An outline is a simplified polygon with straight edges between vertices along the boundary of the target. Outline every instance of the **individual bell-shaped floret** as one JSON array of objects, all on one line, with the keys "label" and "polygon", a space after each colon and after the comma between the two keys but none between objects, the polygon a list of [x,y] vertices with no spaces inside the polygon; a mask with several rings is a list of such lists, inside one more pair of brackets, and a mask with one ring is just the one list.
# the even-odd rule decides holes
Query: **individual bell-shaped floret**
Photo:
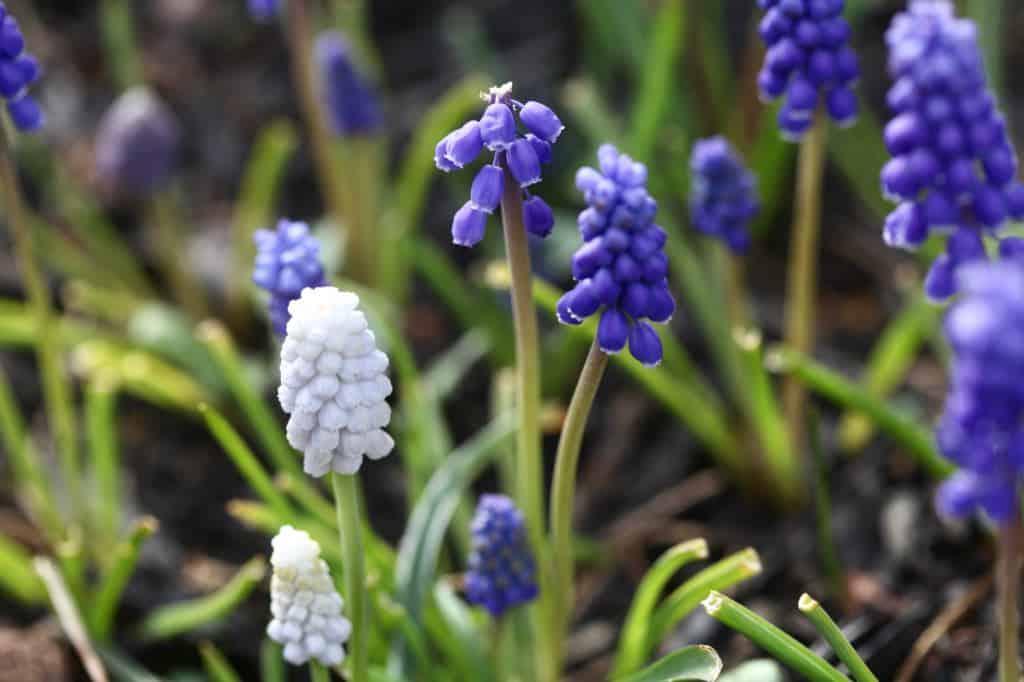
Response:
[{"label": "individual bell-shaped floret", "polygon": [[305,532],[285,524],[272,540],[271,620],[267,628],[268,636],[283,647],[283,657],[290,663],[297,666],[315,660],[327,667],[338,666],[346,655],[343,646],[351,634],[352,625],[342,614],[343,601],[332,582],[328,567],[320,555],[320,546]]},{"label": "individual bell-shaped floret", "polygon": [[378,460],[391,452],[395,443],[384,429],[390,422],[391,410],[386,400],[393,390],[387,375],[388,356],[378,349],[375,337],[358,305],[360,299],[354,294],[326,286],[304,289],[300,297],[290,303],[286,337],[281,348],[281,381],[278,397],[283,410],[290,415],[287,426],[287,437],[290,444],[304,453],[304,471],[319,478],[330,471],[353,475],[360,469],[364,456]]}]

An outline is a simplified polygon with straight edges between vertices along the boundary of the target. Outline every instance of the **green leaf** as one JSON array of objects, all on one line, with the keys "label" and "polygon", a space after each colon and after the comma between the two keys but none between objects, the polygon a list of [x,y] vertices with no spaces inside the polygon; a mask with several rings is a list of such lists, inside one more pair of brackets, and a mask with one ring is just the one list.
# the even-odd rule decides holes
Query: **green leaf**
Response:
[{"label": "green leaf", "polygon": [[0,534],[0,592],[3,592],[28,605],[38,605],[46,602],[47,595],[43,584],[39,579],[32,565],[31,557],[27,551],[13,541]]},{"label": "green leaf", "polygon": [[94,593],[86,617],[91,634],[99,641],[104,642],[110,639],[116,610],[130,579],[134,573],[143,544],[158,528],[158,521],[151,517],[144,517],[135,523],[128,537],[112,549],[109,567]]},{"label": "green leaf", "polygon": [[141,625],[140,632],[144,638],[151,641],[166,639],[226,619],[263,579],[266,569],[264,557],[255,557],[243,565],[228,583],[209,595],[173,604],[155,609],[145,619]]},{"label": "green leaf", "polygon": [[725,673],[720,677],[718,682],[788,682],[785,673],[781,665],[770,659],[756,659],[742,664]]},{"label": "green leaf", "polygon": [[646,643],[648,639],[651,616],[666,585],[679,570],[693,561],[708,558],[708,547],[705,539],[696,539],[676,545],[665,552],[652,566],[644,576],[635,594],[621,633],[615,663],[612,670],[613,677],[620,677],[638,670],[643,664],[647,655]]},{"label": "green leaf", "polygon": [[204,668],[211,681],[215,682],[241,682],[241,678],[226,658],[212,642],[204,642],[199,645],[199,649]]},{"label": "green leaf", "polygon": [[641,80],[631,118],[632,124],[630,149],[637,158],[644,160],[650,159],[656,143],[656,138],[672,102],[675,89],[673,85],[678,77],[679,67],[687,16],[685,0],[665,0],[654,19],[644,66],[639,72]]},{"label": "green leaf", "polygon": [[643,670],[629,676],[613,678],[614,682],[717,682],[722,669],[722,661],[713,648],[703,645],[685,647],[666,656]]},{"label": "green leaf", "polygon": [[[420,623],[424,604],[434,585],[439,554],[451,520],[461,496],[475,478],[500,451],[500,447],[509,440],[514,432],[514,421],[511,416],[506,415],[496,419],[470,441],[452,453],[431,478],[412,512],[400,543],[395,567],[396,599],[415,623]],[[390,672],[400,678],[413,677],[399,640],[393,649],[389,667]]]},{"label": "green leaf", "polygon": [[148,671],[121,651],[112,646],[97,646],[96,652],[106,666],[113,680],[121,682],[161,682],[161,679]]}]

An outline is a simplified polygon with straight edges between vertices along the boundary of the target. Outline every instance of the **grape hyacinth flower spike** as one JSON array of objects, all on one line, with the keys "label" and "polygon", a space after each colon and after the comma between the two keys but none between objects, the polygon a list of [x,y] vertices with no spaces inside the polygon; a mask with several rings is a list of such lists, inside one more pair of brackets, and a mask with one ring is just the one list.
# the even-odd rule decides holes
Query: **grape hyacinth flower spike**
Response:
[{"label": "grape hyacinth flower spike", "polygon": [[371,135],[381,127],[382,120],[379,101],[369,82],[357,71],[352,57],[350,44],[340,32],[328,31],[318,36],[315,47],[316,61],[320,70],[321,92],[332,128],[337,135],[346,136]]},{"label": "grape hyacinth flower spike", "polygon": [[247,0],[249,14],[255,21],[269,21],[274,18],[279,14],[282,0]]},{"label": "grape hyacinth flower spike", "polygon": [[44,118],[38,103],[28,92],[28,87],[38,80],[41,74],[41,67],[36,58],[25,50],[25,40],[17,21],[0,1],[0,95],[6,102],[9,115],[16,128],[23,132],[31,132],[37,130],[42,126]]},{"label": "grape hyacinth flower spike", "polygon": [[268,637],[283,646],[283,658],[294,665],[302,665],[313,659],[328,667],[339,665],[345,657],[343,646],[351,634],[352,625],[342,614],[343,601],[332,582],[328,567],[320,555],[320,546],[304,531],[285,525],[272,540],[271,612],[273,617],[267,628]]},{"label": "grape hyacinth flower spike", "polygon": [[842,126],[854,123],[859,108],[852,87],[860,73],[858,58],[849,44],[851,30],[843,16],[844,0],[759,0],[758,4],[765,12],[758,29],[767,49],[765,60],[758,78],[760,93],[768,101],[785,96],[779,114],[778,123],[783,136],[791,140],[799,140],[810,127],[820,101],[823,97],[828,116]]},{"label": "grape hyacinth flower spike", "polygon": [[[538,196],[531,194],[527,188],[541,181],[542,165],[551,161],[553,147],[564,128],[557,115],[545,105],[536,101],[520,102],[511,97],[511,83],[492,88],[481,96],[488,104],[480,120],[471,120],[446,136],[436,145],[434,160],[438,169],[447,172],[460,169],[474,162],[485,148],[493,154],[492,162],[481,167],[473,180],[469,199],[455,214],[452,226],[453,241],[458,245],[472,247],[483,239],[488,217],[501,203],[505,182],[516,182],[524,196],[522,215],[523,224],[528,233],[545,238],[553,228],[554,218],[550,207]],[[520,133],[516,118],[527,132]]]},{"label": "grape hyacinth flower spike", "polygon": [[167,185],[175,169],[182,140],[182,130],[173,113],[153,91],[143,85],[128,90],[118,97],[105,114],[100,123],[95,144],[95,160],[98,177],[106,188],[118,194],[138,198],[149,196]]},{"label": "grape hyacinth flower spike", "polygon": [[286,326],[290,317],[288,306],[308,287],[318,287],[327,283],[320,257],[320,244],[311,234],[306,223],[280,220],[275,230],[257,230],[254,235],[257,251],[252,281],[270,293],[268,308],[270,320],[275,333],[282,338],[286,332]]},{"label": "grape hyacinth flower spike", "polygon": [[[882,168],[881,181],[885,195],[900,203],[885,220],[884,237],[889,246],[915,250],[934,232],[950,231],[946,252],[934,261],[925,283],[926,294],[939,301],[956,293],[957,271],[962,264],[986,258],[982,239],[985,234],[994,236],[1008,218],[1024,219],[1024,186],[1017,179],[1018,162],[1005,124],[987,84],[975,26],[971,20],[956,18],[953,4],[945,0],[914,0],[906,11],[896,16],[887,32],[888,68],[894,82],[886,97],[894,116],[885,127],[884,141],[893,158]],[[1020,258],[1020,239],[1008,238],[1001,244],[1000,255]]]},{"label": "grape hyacinth flower spike", "polygon": [[749,222],[757,214],[759,207],[754,176],[744,165],[728,141],[724,137],[718,136],[696,142],[690,160],[692,183],[690,198],[690,212],[693,225],[706,234],[722,241],[735,253],[745,253],[750,246]]},{"label": "grape hyacinth flower spike", "polygon": [[481,495],[471,526],[472,548],[465,577],[465,590],[468,601],[484,607],[496,618],[511,608],[533,600],[538,594],[534,560],[530,553],[523,516],[509,497],[497,494]]},{"label": "grape hyacinth flower spike", "polygon": [[290,415],[286,433],[289,444],[304,453],[304,471],[318,478],[332,471],[342,474],[355,474],[361,467],[364,456],[378,460],[391,452],[395,443],[384,429],[390,422],[391,410],[386,400],[393,390],[387,374],[388,356],[378,349],[373,331],[369,329],[365,315],[358,309],[359,299],[356,294],[325,286],[304,289],[299,297],[288,305],[290,315],[281,352],[279,400],[283,410]]},{"label": "grape hyacinth flower spike", "polygon": [[577,284],[558,301],[558,318],[562,323],[575,325],[594,314],[600,314],[597,338],[601,350],[609,354],[622,350],[628,343],[631,354],[646,367],[656,365],[663,359],[660,339],[649,322],[667,323],[675,311],[675,302],[668,288],[667,278],[668,260],[663,250],[666,239],[666,232],[654,222],[657,206],[646,190],[647,168],[607,143],[598,150],[599,170],[589,167],[580,168],[576,176],[576,186],[582,192],[589,207],[579,214],[578,223],[584,243],[573,256],[572,271]]}]

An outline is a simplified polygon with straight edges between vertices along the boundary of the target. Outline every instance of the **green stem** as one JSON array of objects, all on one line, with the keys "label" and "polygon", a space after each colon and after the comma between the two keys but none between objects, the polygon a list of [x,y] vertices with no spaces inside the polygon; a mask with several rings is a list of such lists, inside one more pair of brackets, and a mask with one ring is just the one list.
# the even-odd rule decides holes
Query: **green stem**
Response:
[{"label": "green stem", "polygon": [[572,541],[572,524],[578,463],[584,431],[594,399],[608,363],[608,355],[601,350],[596,337],[588,353],[566,415],[556,455],[550,507],[551,547],[553,571],[552,585],[555,590],[557,640],[565,636],[571,615],[574,587]]},{"label": "green stem", "polygon": [[310,0],[291,0],[287,3],[289,43],[290,41],[292,76],[310,138],[311,153],[318,172],[318,178],[324,201],[336,224],[341,225],[349,215],[344,197],[344,187],[333,157],[334,144],[329,124],[320,100],[312,56],[313,34],[310,16]]},{"label": "green stem", "polygon": [[[527,236],[522,218],[522,197],[520,188],[513,182],[506,163],[502,162],[507,180],[504,184],[501,212],[506,252],[510,274],[515,340],[517,383],[517,404],[519,420],[516,466],[516,497],[525,517],[530,541],[535,556],[545,558],[543,493],[544,483],[542,470],[539,421],[540,397],[539,339],[533,300],[531,267]],[[557,597],[550,588],[549,571],[546,561],[539,561],[540,607],[532,609],[537,639],[555,645],[553,638],[541,633],[554,627],[553,616],[554,603]],[[557,662],[561,657],[558,650],[552,649],[538,658],[542,682],[552,682],[557,676]]]},{"label": "green stem", "polygon": [[15,169],[11,157],[11,149],[5,126],[0,120],[0,182],[8,227],[12,233],[18,266],[21,270],[29,306],[36,323],[35,330],[36,351],[42,377],[44,398],[51,427],[54,432],[62,474],[70,499],[73,513],[81,509],[83,503],[81,481],[81,472],[77,438],[76,419],[72,402],[72,392],[68,375],[61,353],[47,284],[35,258],[31,233]]},{"label": "green stem", "polygon": [[311,682],[329,682],[330,678],[330,671],[320,664],[314,661],[310,661],[309,668],[310,678]]},{"label": "green stem", "polygon": [[1014,513],[1013,520],[1000,529],[999,542],[998,572],[999,632],[999,682],[1019,682],[1021,670],[1019,659],[1019,614],[1018,610],[1019,592],[1019,573],[1021,522],[1019,513]]},{"label": "green stem", "polygon": [[[817,290],[817,258],[821,212],[821,196],[825,164],[827,120],[820,110],[814,117],[814,123],[801,144],[798,161],[795,211],[790,250],[786,298],[784,338],[788,346],[802,353],[811,353],[814,347],[815,309]],[[804,439],[805,392],[801,382],[789,378],[783,385],[783,406],[791,441],[799,452]]]},{"label": "green stem", "polygon": [[358,483],[356,476],[331,473],[340,542],[342,547],[346,610],[353,627],[349,647],[351,666],[351,682],[368,682],[368,649],[369,621],[366,598],[364,561]]},{"label": "green stem", "polygon": [[819,633],[828,643],[838,657],[847,667],[856,682],[878,682],[877,678],[871,671],[838,626],[823,607],[808,594],[804,593],[800,598],[798,604],[799,610],[807,616]]}]

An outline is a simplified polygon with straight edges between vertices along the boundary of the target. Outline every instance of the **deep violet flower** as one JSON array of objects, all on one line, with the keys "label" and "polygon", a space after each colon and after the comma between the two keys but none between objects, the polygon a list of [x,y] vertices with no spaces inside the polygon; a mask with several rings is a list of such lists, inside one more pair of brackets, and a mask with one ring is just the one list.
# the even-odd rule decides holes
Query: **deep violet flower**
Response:
[{"label": "deep violet flower", "polygon": [[468,601],[484,607],[495,617],[499,617],[508,609],[536,598],[538,591],[535,573],[535,564],[528,545],[523,515],[507,495],[485,494],[480,497],[471,525],[472,546],[465,578],[465,590]]},{"label": "deep violet flower", "polygon": [[17,21],[7,10],[4,4],[0,1],[0,95],[6,102],[9,115],[16,128],[24,132],[31,132],[37,130],[43,125],[44,119],[42,111],[34,98],[28,94],[28,87],[36,81],[41,74],[41,67],[36,58],[25,50],[25,40]]},{"label": "deep violet flower", "polygon": [[[524,196],[522,216],[524,227],[530,233],[540,237],[550,234],[554,221],[552,210],[540,197],[531,194],[527,188],[541,181],[542,166],[551,161],[551,148],[564,128],[556,114],[545,105],[535,101],[521,102],[511,98],[511,83],[492,88],[482,95],[487,105],[479,120],[472,120],[447,135],[436,145],[434,159],[436,167],[445,172],[460,169],[474,162],[485,148],[494,154],[492,161],[479,169],[472,184],[470,199],[455,214],[452,225],[453,243],[471,248],[484,238],[488,216],[499,206],[507,182],[515,182]],[[516,116],[527,132],[521,135]]]},{"label": "deep violet flower", "polygon": [[326,281],[320,257],[320,245],[317,239],[311,235],[306,223],[281,220],[275,230],[258,230],[254,236],[257,248],[253,277],[254,282],[270,294],[269,315],[272,326],[278,336],[284,337],[290,316],[288,310],[290,302],[297,299],[305,288],[323,286]]},{"label": "deep violet flower", "polygon": [[692,185],[689,202],[692,224],[701,231],[726,243],[734,252],[743,253],[749,248],[750,240],[748,225],[759,209],[754,176],[746,167],[725,138],[718,136],[696,142],[690,160]]},{"label": "deep violet flower", "polygon": [[604,144],[598,150],[599,169],[584,167],[577,172],[576,184],[589,206],[579,214],[578,223],[584,242],[573,257],[572,270],[576,285],[559,300],[557,310],[559,320],[566,324],[577,324],[600,311],[597,338],[600,348],[606,353],[617,353],[628,345],[631,354],[645,366],[657,365],[662,360],[662,348],[659,337],[649,322],[666,323],[675,311],[675,302],[668,288],[667,277],[668,261],[663,249],[666,239],[666,232],[654,223],[657,206],[646,190],[647,168],[619,151],[612,145]]},{"label": "deep violet flower", "polygon": [[98,177],[107,188],[121,195],[143,198],[164,187],[170,179],[176,166],[182,139],[182,130],[173,113],[155,93],[146,87],[139,86],[129,89],[119,96],[104,115],[100,123],[95,143],[95,160]]},{"label": "deep violet flower", "polygon": [[248,0],[248,10],[252,18],[257,21],[268,21],[276,17],[280,11],[282,0]]},{"label": "deep violet flower", "polygon": [[938,443],[944,455],[961,469],[942,485],[936,497],[940,513],[961,518],[981,509],[996,522],[1005,522],[1019,512],[1019,489],[1024,468],[1024,384],[1019,380],[1024,372],[1024,265],[1016,261],[1006,260],[998,263],[976,262],[962,268],[958,274],[962,297],[950,310],[945,323],[945,331],[954,353],[949,391],[937,432]]},{"label": "deep violet flower", "polygon": [[325,102],[330,121],[336,134],[345,136],[368,135],[378,131],[382,122],[379,100],[371,85],[357,70],[352,58],[350,45],[343,35],[334,30],[320,34],[316,42],[315,53],[320,73],[322,96]]},{"label": "deep violet flower", "polygon": [[934,231],[950,231],[946,252],[934,261],[925,283],[926,293],[933,299],[943,300],[956,292],[956,272],[962,264],[985,258],[982,236],[994,236],[1008,218],[1024,219],[1024,186],[1017,179],[1017,160],[1002,117],[987,86],[982,56],[977,43],[977,29],[971,21],[955,17],[953,4],[944,0],[914,0],[906,11],[895,17],[885,37],[889,48],[888,68],[894,81],[886,99],[894,114],[884,130],[885,143],[893,158],[883,167],[881,179],[884,193],[899,204],[886,219],[883,237],[890,246],[916,250]]},{"label": "deep violet flower", "polygon": [[809,129],[820,101],[824,100],[825,108],[831,118],[841,125],[851,124],[856,118],[858,106],[852,87],[860,73],[858,58],[849,44],[851,30],[843,16],[844,0],[759,0],[758,4],[765,12],[758,30],[767,48],[765,60],[758,79],[760,92],[765,99],[774,100],[784,96],[784,102],[779,112],[778,121],[781,132],[786,139],[797,140]]}]

